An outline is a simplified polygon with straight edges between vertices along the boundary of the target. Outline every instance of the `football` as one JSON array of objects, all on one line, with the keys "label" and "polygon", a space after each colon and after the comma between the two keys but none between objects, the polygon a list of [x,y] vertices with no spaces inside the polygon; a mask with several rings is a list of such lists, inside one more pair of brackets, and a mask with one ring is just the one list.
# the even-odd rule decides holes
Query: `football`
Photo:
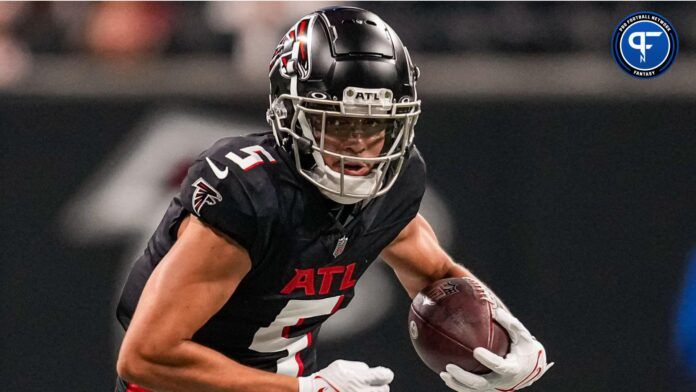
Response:
[{"label": "football", "polygon": [[508,352],[510,343],[507,332],[492,317],[492,303],[479,282],[471,278],[447,278],[435,282],[422,290],[413,300],[410,308],[408,324],[410,337],[417,354],[428,367],[437,373],[444,371],[447,364],[452,363],[468,371],[478,374],[484,374],[491,371],[473,358],[473,348],[483,347],[501,356],[505,356]]}]

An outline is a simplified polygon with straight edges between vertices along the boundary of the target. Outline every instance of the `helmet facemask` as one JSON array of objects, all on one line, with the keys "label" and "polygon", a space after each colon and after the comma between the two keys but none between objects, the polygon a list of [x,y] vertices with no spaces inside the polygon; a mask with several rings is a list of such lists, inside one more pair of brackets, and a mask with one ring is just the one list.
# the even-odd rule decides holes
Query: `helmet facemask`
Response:
[{"label": "helmet facemask", "polygon": [[[322,93],[309,93],[310,97],[300,97],[287,94],[280,95],[271,105],[273,113],[268,117],[279,142],[285,134],[291,137],[296,166],[301,175],[320,189],[325,196],[342,204],[350,204],[380,196],[387,192],[394,183],[402,167],[407,152],[413,141],[413,130],[420,112],[420,101],[392,103],[392,92],[387,89],[366,89],[348,86],[344,91],[343,100],[332,100]],[[288,117],[287,108],[292,105],[292,118]],[[307,159],[310,154],[312,159]]]}]

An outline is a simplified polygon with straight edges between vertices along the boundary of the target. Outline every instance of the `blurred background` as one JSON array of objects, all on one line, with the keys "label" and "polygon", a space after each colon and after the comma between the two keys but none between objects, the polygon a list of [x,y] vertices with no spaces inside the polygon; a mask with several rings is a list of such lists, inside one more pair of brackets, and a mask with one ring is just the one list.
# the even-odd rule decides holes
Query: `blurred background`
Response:
[{"label": "blurred background", "polygon": [[[547,348],[556,367],[532,388],[537,391],[651,391],[696,390],[696,255],[696,241],[696,5],[685,3],[362,3],[358,5],[377,13],[398,32],[423,74],[418,83],[423,109],[415,139],[428,164],[429,186],[423,209],[448,251],[488,283]],[[142,249],[195,156],[220,137],[266,130],[267,65],[277,41],[300,16],[332,3],[280,3],[0,2],[0,117],[2,176],[2,223],[0,378],[5,391],[109,391],[114,386],[116,352],[122,335],[115,322],[115,304],[128,268]],[[395,369],[394,391],[448,391],[437,376],[421,364],[411,346],[406,326],[409,300],[385,266],[376,262],[358,287],[358,296],[349,309],[338,314],[319,338],[321,365],[338,358],[361,360]],[[659,12],[676,26],[681,49],[672,68],[659,78],[639,81],[620,70],[610,55],[610,36],[621,18],[643,9]]]}]

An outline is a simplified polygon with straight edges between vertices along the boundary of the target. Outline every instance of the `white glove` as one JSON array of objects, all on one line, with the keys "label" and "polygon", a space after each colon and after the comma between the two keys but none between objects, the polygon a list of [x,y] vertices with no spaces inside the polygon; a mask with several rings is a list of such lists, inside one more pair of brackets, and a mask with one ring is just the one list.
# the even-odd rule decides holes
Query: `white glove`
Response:
[{"label": "white glove", "polygon": [[299,392],[389,392],[389,383],[393,380],[394,376],[393,372],[389,369],[384,367],[375,367],[371,368],[366,364],[362,362],[340,360],[336,360],[325,368],[309,376],[299,378]]},{"label": "white glove", "polygon": [[445,371],[439,374],[447,386],[458,392],[498,391],[503,392],[513,391],[528,387],[552,367],[554,363],[547,364],[545,349],[530,333],[518,319],[513,316],[497,298],[494,294],[481,284],[492,305],[492,316],[501,326],[507,330],[511,340],[510,352],[503,358],[482,347],[475,348],[473,352],[474,358],[493,371],[489,374],[479,375],[466,371],[453,364],[448,364]]}]

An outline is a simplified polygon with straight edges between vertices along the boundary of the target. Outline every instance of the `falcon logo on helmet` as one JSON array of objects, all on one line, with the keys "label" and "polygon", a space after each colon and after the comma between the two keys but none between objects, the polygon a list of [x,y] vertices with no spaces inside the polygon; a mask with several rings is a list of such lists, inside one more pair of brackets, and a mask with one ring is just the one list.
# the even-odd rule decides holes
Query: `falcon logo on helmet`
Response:
[{"label": "falcon logo on helmet", "polygon": [[214,205],[222,201],[222,197],[220,193],[212,186],[206,182],[203,178],[198,178],[192,185],[192,187],[196,188],[193,194],[192,199],[192,203],[194,210],[199,216],[201,208],[205,205]]},{"label": "falcon logo on helmet", "polygon": [[269,67],[270,73],[273,73],[277,66],[281,75],[287,78],[297,75],[302,79],[308,78],[310,73],[310,47],[311,40],[310,33],[315,17],[313,14],[312,16],[303,18],[290,29],[283,37],[277,46],[272,57]]}]

